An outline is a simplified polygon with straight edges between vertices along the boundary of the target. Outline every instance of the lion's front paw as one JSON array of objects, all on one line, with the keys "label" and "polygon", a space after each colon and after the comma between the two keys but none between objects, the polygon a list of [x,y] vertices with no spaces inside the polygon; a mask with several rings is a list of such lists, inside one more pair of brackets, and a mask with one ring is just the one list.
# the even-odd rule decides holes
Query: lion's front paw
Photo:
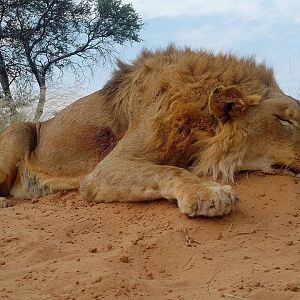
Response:
[{"label": "lion's front paw", "polygon": [[191,186],[188,192],[184,193],[178,200],[178,205],[181,212],[189,217],[202,216],[212,217],[225,215],[229,213],[234,210],[235,206],[239,200],[237,195],[233,189],[230,185],[221,185],[213,182],[209,182],[202,185]]},{"label": "lion's front paw", "polygon": [[0,209],[3,208],[5,208],[13,206],[13,205],[12,201],[4,197],[0,197]]}]

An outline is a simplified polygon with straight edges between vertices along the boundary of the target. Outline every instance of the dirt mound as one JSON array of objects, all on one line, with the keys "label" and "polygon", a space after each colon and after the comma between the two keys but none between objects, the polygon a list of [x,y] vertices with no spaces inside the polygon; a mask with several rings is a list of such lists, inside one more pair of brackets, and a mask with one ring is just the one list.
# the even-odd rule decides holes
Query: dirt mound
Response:
[{"label": "dirt mound", "polygon": [[1,235],[0,240],[0,298],[17,299],[194,299],[278,299],[300,299],[300,179],[286,176],[261,176],[257,175],[244,175],[237,181],[236,188],[242,201],[235,212],[226,217],[210,219],[204,218],[190,219],[180,214],[175,205],[164,200],[148,203],[126,203],[87,205],[76,192],[52,195],[41,199],[9,208],[0,210]]}]

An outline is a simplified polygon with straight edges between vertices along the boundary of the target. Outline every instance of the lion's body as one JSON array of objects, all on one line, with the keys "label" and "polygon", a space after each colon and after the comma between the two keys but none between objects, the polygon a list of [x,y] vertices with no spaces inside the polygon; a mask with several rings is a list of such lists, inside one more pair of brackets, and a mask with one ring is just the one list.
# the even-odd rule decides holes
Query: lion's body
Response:
[{"label": "lion's body", "polygon": [[[298,122],[300,117],[299,104],[282,93],[276,83],[271,70],[260,64],[256,64],[252,58],[246,59],[236,57],[232,55],[216,55],[202,51],[178,50],[172,47],[162,51],[152,52],[144,51],[139,58],[130,65],[119,62],[119,68],[103,89],[89,96],[78,100],[62,111],[53,119],[37,124],[30,123],[14,125],[2,133],[0,143],[0,192],[5,196],[9,194],[17,198],[30,198],[61,190],[75,189],[81,187],[82,194],[91,201],[127,201],[150,200],[161,197],[178,200],[179,206],[184,213],[194,215],[180,206],[180,198],[189,197],[182,190],[183,185],[202,186],[200,194],[209,197],[213,189],[220,199],[226,194],[230,205],[230,211],[235,202],[236,197],[229,187],[215,184],[208,190],[206,182],[201,182],[198,176],[207,175],[220,176],[232,181],[234,172],[259,164],[264,165],[263,171],[267,171],[266,161],[271,160],[257,150],[258,160],[251,158],[256,155],[248,151],[254,141],[248,138],[255,133],[263,140],[262,127],[257,118],[259,114],[263,118],[268,109],[264,107],[270,97],[276,94],[278,104],[284,112],[289,106],[294,112],[293,118]],[[283,155],[296,162],[292,164],[296,170],[299,165],[299,141],[296,136],[294,144]],[[287,164],[287,161],[274,161],[273,164]],[[222,211],[211,215],[227,213],[225,207]],[[171,192],[171,186],[181,192]],[[266,140],[274,138],[270,134]],[[266,131],[265,135],[269,134],[268,127]],[[160,187],[160,181],[165,183]],[[158,179],[162,175],[164,180]]]}]

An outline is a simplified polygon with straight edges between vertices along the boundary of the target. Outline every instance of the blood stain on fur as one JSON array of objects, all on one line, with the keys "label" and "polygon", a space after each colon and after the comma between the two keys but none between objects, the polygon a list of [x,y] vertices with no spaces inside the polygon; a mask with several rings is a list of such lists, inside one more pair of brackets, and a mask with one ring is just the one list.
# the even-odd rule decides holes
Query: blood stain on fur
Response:
[{"label": "blood stain on fur", "polygon": [[115,135],[109,127],[105,127],[99,131],[94,135],[93,139],[101,155],[105,156],[110,152],[111,152],[114,147],[115,147],[117,140],[116,136]]}]

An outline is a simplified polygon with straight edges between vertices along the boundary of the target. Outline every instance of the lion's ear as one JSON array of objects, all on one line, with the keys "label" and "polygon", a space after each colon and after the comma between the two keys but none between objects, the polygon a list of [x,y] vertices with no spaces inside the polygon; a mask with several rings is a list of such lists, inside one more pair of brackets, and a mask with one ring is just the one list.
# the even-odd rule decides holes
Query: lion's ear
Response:
[{"label": "lion's ear", "polygon": [[209,107],[210,113],[214,115],[221,123],[225,123],[231,119],[237,118],[243,114],[247,107],[251,103],[248,104],[246,99],[242,92],[238,88],[234,86],[225,87],[221,86],[214,89],[211,93],[209,99]]}]

